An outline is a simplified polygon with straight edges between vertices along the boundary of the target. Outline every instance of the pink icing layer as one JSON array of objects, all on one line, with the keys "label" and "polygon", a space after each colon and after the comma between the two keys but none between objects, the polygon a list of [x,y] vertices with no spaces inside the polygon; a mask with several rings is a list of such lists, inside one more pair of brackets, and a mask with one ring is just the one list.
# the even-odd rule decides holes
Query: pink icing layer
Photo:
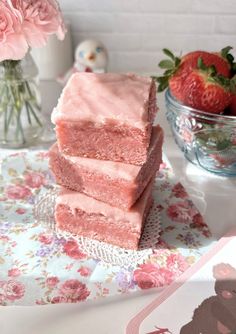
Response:
[{"label": "pink icing layer", "polygon": [[152,93],[156,90],[154,82],[149,78],[138,76],[134,74],[122,74],[108,73],[104,74],[84,73],[76,73],[70,79],[63,91],[57,106],[53,112],[52,117],[53,124],[58,124],[62,121],[73,122],[90,121],[98,124],[108,122],[111,120],[130,125],[137,128],[145,129],[148,122],[152,122],[156,112],[156,108],[150,108],[150,95],[155,103],[155,94]]},{"label": "pink icing layer", "polygon": [[89,197],[81,193],[75,192],[62,187],[58,196],[56,200],[56,212],[58,206],[63,205],[69,207],[73,215],[76,215],[76,210],[80,210],[85,212],[88,214],[100,214],[106,217],[107,224],[113,223],[122,224],[124,221],[127,227],[127,225],[134,231],[140,231],[141,226],[143,217],[147,203],[151,193],[154,179],[149,182],[149,183],[140,198],[135,204],[129,211],[125,211],[121,209],[111,206],[105,203]]}]

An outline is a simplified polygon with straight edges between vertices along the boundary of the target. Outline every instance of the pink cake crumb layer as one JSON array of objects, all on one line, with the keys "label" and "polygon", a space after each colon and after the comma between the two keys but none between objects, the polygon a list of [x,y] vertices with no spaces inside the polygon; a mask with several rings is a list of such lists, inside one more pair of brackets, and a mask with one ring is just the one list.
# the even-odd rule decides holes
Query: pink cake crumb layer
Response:
[{"label": "pink cake crumb layer", "polygon": [[52,115],[52,120],[55,125],[59,148],[64,154],[106,160],[119,161],[127,163],[140,165],[146,161],[148,149],[150,141],[152,124],[157,111],[156,102],[156,87],[154,81],[150,79],[132,74],[122,74],[108,73],[104,74],[84,73],[76,73],[71,78],[64,89],[58,103]]},{"label": "pink cake crumb layer", "polygon": [[138,247],[145,220],[152,204],[152,195],[151,195],[154,178],[147,186],[141,197],[129,211],[124,211],[118,208],[115,208],[105,203],[98,201],[83,194],[62,188],[56,202],[55,213],[55,217],[57,228],[67,232],[108,243],[128,249],[137,249]]},{"label": "pink cake crumb layer", "polygon": [[156,173],[162,160],[163,131],[160,126],[153,127],[151,142],[147,161],[141,166],[126,164],[120,162],[106,161],[99,160],[80,157],[74,157],[63,155],[58,149],[55,143],[49,151],[49,164],[58,184],[75,191],[81,192],[96,199],[107,203],[113,206],[126,210],[130,208],[137,200],[150,180]]}]

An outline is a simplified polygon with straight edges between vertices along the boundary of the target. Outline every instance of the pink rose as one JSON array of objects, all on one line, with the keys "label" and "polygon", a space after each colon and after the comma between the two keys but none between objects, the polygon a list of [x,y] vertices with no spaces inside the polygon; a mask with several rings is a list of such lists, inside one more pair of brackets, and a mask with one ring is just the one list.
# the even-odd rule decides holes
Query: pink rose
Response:
[{"label": "pink rose", "polygon": [[11,185],[7,187],[6,192],[6,196],[10,199],[25,199],[31,196],[32,195],[30,189],[24,186],[20,185]]},{"label": "pink rose", "polygon": [[22,59],[28,51],[28,45],[26,40],[22,32],[21,24],[23,19],[19,10],[13,9],[12,10],[11,1],[5,2],[7,1],[1,1],[0,4],[0,51],[1,49],[0,56],[0,61],[7,60],[7,59],[16,60]]},{"label": "pink rose", "polygon": [[53,239],[53,236],[49,234],[49,235],[44,233],[40,233],[42,234],[39,234],[38,238],[39,242],[40,242],[47,245],[52,243]]},{"label": "pink rose", "polygon": [[197,227],[207,227],[207,225],[206,225],[202,216],[200,213],[196,213],[198,214],[194,215],[193,220],[192,218],[193,224]]},{"label": "pink rose", "polygon": [[68,303],[69,301],[66,297],[62,296],[56,296],[52,298],[51,301],[52,304],[64,303]]},{"label": "pink rose", "polygon": [[45,176],[41,173],[33,172],[29,173],[28,172],[25,176],[25,183],[28,187],[33,188],[40,188],[41,186],[46,184]]},{"label": "pink rose", "polygon": [[166,264],[169,270],[170,270],[178,276],[189,268],[189,264],[186,260],[181,254],[172,253],[167,257],[167,261]]},{"label": "pink rose", "polygon": [[182,201],[184,202],[180,202],[170,205],[167,210],[167,214],[170,218],[172,220],[175,222],[182,223],[189,223],[193,220],[192,219],[196,213],[196,210],[192,208],[188,202]]},{"label": "pink rose", "polygon": [[14,301],[23,297],[25,292],[25,288],[23,284],[20,282],[12,280],[8,280],[10,281],[1,281],[0,284],[0,295],[4,296],[4,298],[10,301]]},{"label": "pink rose", "polygon": [[139,268],[135,270],[133,276],[134,280],[138,285],[141,289],[146,289],[156,287],[161,287],[167,285],[169,285],[173,280],[173,273],[169,270],[165,268],[161,268],[153,264],[143,264],[139,266]]},{"label": "pink rose", "polygon": [[77,245],[76,241],[70,240],[64,244],[64,249],[63,249],[66,254],[67,255],[72,258],[75,259],[82,259],[86,257],[86,255],[82,253],[79,249],[78,245]]},{"label": "pink rose", "polygon": [[8,276],[11,277],[16,277],[21,275],[21,271],[17,268],[13,268],[9,270],[8,271]]},{"label": "pink rose", "polygon": [[18,210],[17,208],[15,212],[20,215],[21,215],[25,214],[26,210],[23,208],[18,208]]},{"label": "pink rose", "polygon": [[91,273],[91,269],[87,267],[83,266],[81,266],[79,270],[78,268],[78,273],[79,271],[80,275],[86,277],[90,275]]},{"label": "pink rose", "polygon": [[86,299],[90,294],[90,293],[87,289],[86,285],[79,281],[75,279],[71,279],[64,282],[62,286],[60,288],[60,292],[64,297],[68,298],[72,301],[82,301]]},{"label": "pink rose", "polygon": [[186,198],[187,196],[187,194],[184,188],[181,183],[177,183],[172,189],[172,193],[175,197],[180,198]]},{"label": "pink rose", "polygon": [[9,240],[9,237],[5,235],[0,235],[0,240],[5,243],[6,242],[10,241]]},{"label": "pink rose", "polygon": [[37,0],[31,1],[23,0],[12,0],[14,7],[21,11],[23,18],[22,28],[23,30],[29,45],[32,47],[40,47],[46,45],[47,40],[49,35],[56,33],[59,39],[63,39],[65,34],[65,29],[64,24],[59,6],[56,0]]},{"label": "pink rose", "polygon": [[51,288],[55,287],[59,282],[59,279],[56,277],[48,277],[46,280],[46,285]]}]

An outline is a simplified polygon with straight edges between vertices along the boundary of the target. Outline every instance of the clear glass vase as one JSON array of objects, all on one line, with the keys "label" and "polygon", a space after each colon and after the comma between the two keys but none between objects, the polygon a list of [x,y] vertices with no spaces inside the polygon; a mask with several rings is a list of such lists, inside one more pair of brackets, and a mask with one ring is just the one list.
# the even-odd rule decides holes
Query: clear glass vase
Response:
[{"label": "clear glass vase", "polygon": [[42,132],[43,128],[43,117],[41,111],[41,101],[39,87],[37,79],[38,70],[29,52],[24,59],[16,61],[12,60],[5,60],[0,63],[0,146],[7,148],[20,148],[27,147],[36,143]]}]

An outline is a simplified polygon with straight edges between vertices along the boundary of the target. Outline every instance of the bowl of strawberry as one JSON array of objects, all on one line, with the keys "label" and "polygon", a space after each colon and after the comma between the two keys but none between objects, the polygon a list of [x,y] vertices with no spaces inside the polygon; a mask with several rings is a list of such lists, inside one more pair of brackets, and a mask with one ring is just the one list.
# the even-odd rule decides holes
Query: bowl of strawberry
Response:
[{"label": "bowl of strawberry", "polygon": [[202,51],[195,51],[187,54],[180,58],[175,56],[172,52],[167,49],[162,50],[168,58],[159,63],[160,68],[164,70],[163,76],[153,77],[158,82],[158,91],[161,92],[165,90],[166,115],[176,142],[188,160],[194,164],[210,172],[213,172],[223,176],[236,176],[236,67],[236,63],[234,63],[234,58],[230,53],[231,47],[227,47],[217,53]]}]

